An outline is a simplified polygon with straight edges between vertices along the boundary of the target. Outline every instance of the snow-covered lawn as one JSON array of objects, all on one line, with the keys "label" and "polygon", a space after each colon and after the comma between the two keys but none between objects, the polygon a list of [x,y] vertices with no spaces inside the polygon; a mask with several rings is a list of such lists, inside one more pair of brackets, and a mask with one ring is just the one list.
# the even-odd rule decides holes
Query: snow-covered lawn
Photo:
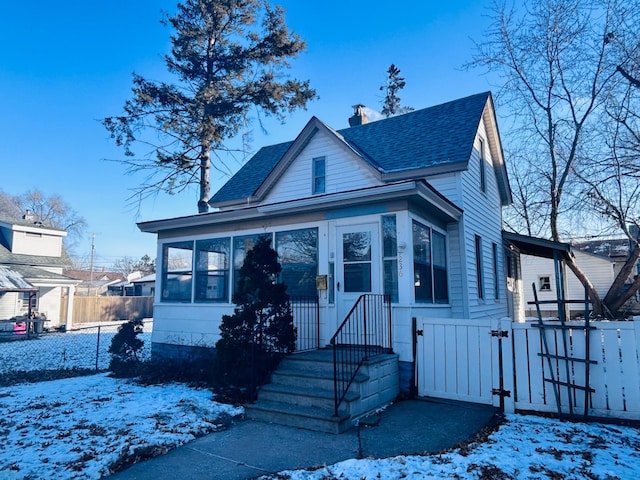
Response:
[{"label": "snow-covered lawn", "polygon": [[97,479],[109,474],[113,466],[163,453],[196,437],[226,427],[232,417],[243,413],[242,409],[214,402],[210,391],[177,384],[157,386],[142,386],[129,381],[111,378],[104,374],[0,388],[0,479]]},{"label": "snow-covered lawn", "polygon": [[[13,370],[25,371],[82,368],[93,368],[104,369],[108,367],[110,356],[108,350],[112,339],[121,324],[112,322],[99,325],[83,326],[68,332],[47,332],[33,338],[21,340],[0,342],[0,373]],[[138,337],[145,343],[140,353],[141,359],[147,359],[150,355],[152,321],[144,321],[144,332]]]},{"label": "snow-covered lawn", "polygon": [[483,443],[477,443],[442,454],[422,456],[402,456],[385,459],[348,460],[313,471],[285,471],[276,476],[265,476],[260,479],[297,480],[325,480],[330,479],[351,480],[425,478],[482,479],[549,479],[634,480],[640,478],[640,432],[637,428],[598,424],[572,423],[532,416],[508,415],[505,423]]}]

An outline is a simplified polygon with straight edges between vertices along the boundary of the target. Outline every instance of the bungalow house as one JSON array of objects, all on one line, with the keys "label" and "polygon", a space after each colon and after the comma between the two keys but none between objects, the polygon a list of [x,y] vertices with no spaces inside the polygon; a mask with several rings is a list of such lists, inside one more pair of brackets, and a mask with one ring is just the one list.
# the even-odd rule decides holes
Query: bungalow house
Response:
[{"label": "bungalow house", "polygon": [[282,264],[282,277],[292,297],[315,298],[319,323],[317,346],[325,347],[345,320],[353,315],[362,299],[383,297],[389,301],[390,347],[399,358],[400,388],[406,388],[414,368],[414,317],[468,319],[503,318],[514,314],[509,295],[502,231],[502,207],[511,203],[511,194],[498,131],[492,96],[487,92],[371,123],[357,106],[348,128],[336,130],[313,116],[293,141],[261,148],[210,200],[211,213],[138,223],[140,230],[157,234],[159,265],[154,309],[153,354],[157,356],[189,355],[216,345],[222,315],[233,312],[232,296],[239,267],[259,236],[269,236]]},{"label": "bungalow house", "polygon": [[[62,242],[67,233],[24,218],[24,220],[0,220],[0,320],[7,326],[13,318],[37,312],[46,316],[46,327],[67,326],[71,325],[74,286],[79,282],[63,274],[63,269],[69,263],[64,254]],[[67,315],[64,319],[60,317],[62,300],[67,302]]]}]

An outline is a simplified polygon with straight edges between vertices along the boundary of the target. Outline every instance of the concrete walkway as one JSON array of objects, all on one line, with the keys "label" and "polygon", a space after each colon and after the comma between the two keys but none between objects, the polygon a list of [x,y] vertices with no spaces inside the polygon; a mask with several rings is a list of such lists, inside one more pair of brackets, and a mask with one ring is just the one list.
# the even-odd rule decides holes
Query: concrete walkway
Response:
[{"label": "concrete walkway", "polygon": [[323,433],[250,420],[241,420],[226,431],[210,434],[171,451],[167,454],[132,466],[127,470],[111,476],[109,480],[218,479],[242,480],[290,469],[298,469],[331,464],[351,458],[384,458],[398,455],[432,453],[451,447],[471,437],[494,418],[497,410],[489,406],[457,402],[418,399],[397,402],[382,412],[367,419],[359,426],[339,435]]}]

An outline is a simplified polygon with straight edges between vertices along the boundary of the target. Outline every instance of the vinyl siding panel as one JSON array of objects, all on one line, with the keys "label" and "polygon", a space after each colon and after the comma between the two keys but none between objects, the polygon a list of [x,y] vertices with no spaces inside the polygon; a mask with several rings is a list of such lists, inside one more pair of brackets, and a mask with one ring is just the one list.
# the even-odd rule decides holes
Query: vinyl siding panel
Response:
[{"label": "vinyl siding panel", "polygon": [[[506,282],[502,244],[502,210],[497,182],[483,121],[481,122],[467,171],[461,172],[462,206],[464,213],[464,242],[468,291],[469,318],[501,318],[508,314],[505,286]],[[484,283],[484,298],[479,300],[476,276],[475,234],[482,238],[482,271]],[[480,139],[484,139],[485,179],[486,186],[485,191],[481,191],[480,156]],[[497,246],[499,299],[495,299],[495,281],[492,246],[494,242]]]},{"label": "vinyl siding panel", "polygon": [[462,206],[462,200],[461,179],[460,181],[461,173],[459,172],[449,174],[426,177],[426,181],[432,186],[441,194],[458,206]]},{"label": "vinyl siding panel", "polygon": [[381,181],[375,177],[375,173],[352,153],[333,138],[322,132],[318,132],[294,160],[264,199],[263,203],[267,204],[304,198],[312,196],[312,178],[313,158],[324,157],[326,161],[325,193],[332,193],[382,185]]}]

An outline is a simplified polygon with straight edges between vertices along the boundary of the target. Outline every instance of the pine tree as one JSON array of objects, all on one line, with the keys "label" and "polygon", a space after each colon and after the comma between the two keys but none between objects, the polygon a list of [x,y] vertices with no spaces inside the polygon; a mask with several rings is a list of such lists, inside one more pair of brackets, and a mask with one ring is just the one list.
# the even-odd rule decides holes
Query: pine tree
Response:
[{"label": "pine tree", "polygon": [[[284,122],[285,114],[303,107],[317,95],[307,82],[285,76],[291,59],[304,50],[306,44],[299,36],[289,30],[285,22],[283,9],[278,6],[272,8],[266,0],[184,0],[177,4],[177,15],[166,17],[164,23],[173,29],[171,53],[165,56],[166,69],[172,76],[169,82],[150,80],[133,73],[133,97],[125,103],[123,114],[106,118],[102,122],[117,144],[124,147],[127,159],[119,161],[128,167],[128,173],[143,172],[147,174],[146,180],[136,191],[140,199],[161,191],[172,193],[180,192],[197,183],[200,191],[198,206],[199,214],[208,211],[211,170],[230,173],[221,155],[237,150],[228,144],[243,128],[251,111],[274,116]],[[151,149],[136,157],[133,151],[133,144]]]},{"label": "pine tree", "polygon": [[397,93],[406,86],[405,78],[400,77],[400,70],[392,63],[387,71],[388,77],[386,84],[380,87],[380,90],[385,92],[385,97],[383,103],[383,108],[381,113],[387,117],[410,112],[414,110],[412,107],[402,107],[400,104],[400,99]]},{"label": "pine tree", "polygon": [[221,337],[216,346],[215,374],[219,386],[236,388],[245,392],[244,399],[253,399],[257,385],[264,383],[284,354],[294,351],[296,336],[291,308],[286,291],[286,285],[277,281],[277,277],[281,270],[276,251],[271,248],[271,239],[262,236],[247,254],[243,265],[240,270],[237,291],[233,298],[235,305],[234,314],[223,316],[220,328]]}]

